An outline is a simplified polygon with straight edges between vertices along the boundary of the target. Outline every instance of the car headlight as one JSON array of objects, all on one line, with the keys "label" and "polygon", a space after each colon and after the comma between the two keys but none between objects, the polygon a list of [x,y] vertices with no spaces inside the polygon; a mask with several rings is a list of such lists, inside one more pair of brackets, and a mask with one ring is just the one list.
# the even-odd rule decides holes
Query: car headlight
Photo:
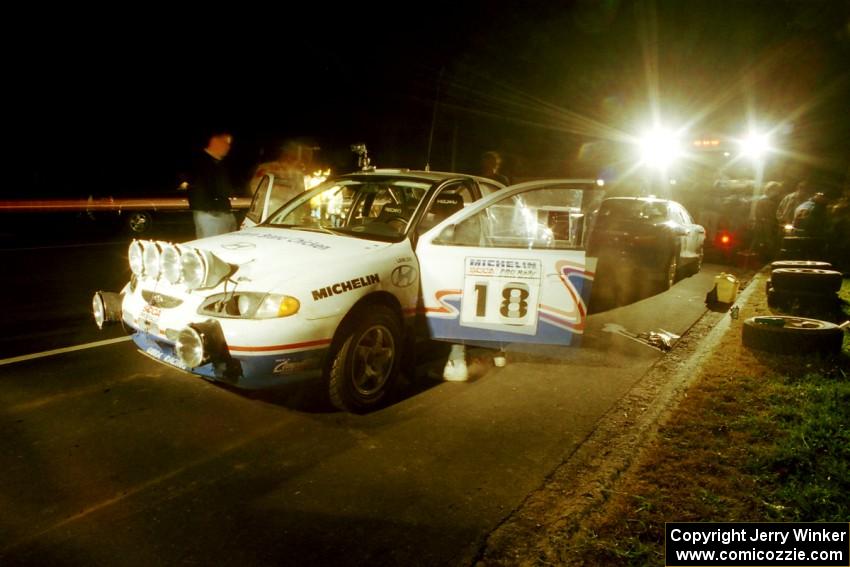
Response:
[{"label": "car headlight", "polygon": [[160,249],[158,243],[150,241],[145,241],[143,244],[143,257],[144,273],[147,278],[154,279],[158,279],[160,274]]},{"label": "car headlight", "polygon": [[234,267],[225,262],[209,251],[195,248],[187,248],[181,254],[181,270],[183,283],[190,289],[209,288],[214,287],[233,272]]},{"label": "car headlight", "polygon": [[143,253],[143,243],[137,240],[133,240],[130,245],[128,251],[128,257],[130,268],[134,276],[141,278],[144,272]]},{"label": "car headlight", "polygon": [[300,308],[300,303],[296,297],[280,294],[270,294],[259,292],[234,292],[214,295],[205,300],[199,309],[199,314],[231,318],[263,319],[287,317],[296,314]]},{"label": "car headlight", "polygon": [[182,269],[181,254],[179,248],[172,244],[163,244],[160,256],[160,270],[164,278],[172,284],[177,284],[182,280],[183,274]]}]

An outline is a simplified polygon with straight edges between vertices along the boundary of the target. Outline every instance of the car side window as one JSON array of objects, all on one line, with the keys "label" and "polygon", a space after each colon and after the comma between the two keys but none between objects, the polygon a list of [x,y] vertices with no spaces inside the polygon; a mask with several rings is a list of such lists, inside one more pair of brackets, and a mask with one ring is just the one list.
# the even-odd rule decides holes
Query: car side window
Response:
[{"label": "car side window", "polygon": [[545,187],[526,191],[498,201],[452,227],[448,227],[448,234],[441,234],[433,243],[468,246],[535,249],[578,249],[584,245],[587,226],[585,217],[589,207],[584,203],[586,191],[570,187]]}]

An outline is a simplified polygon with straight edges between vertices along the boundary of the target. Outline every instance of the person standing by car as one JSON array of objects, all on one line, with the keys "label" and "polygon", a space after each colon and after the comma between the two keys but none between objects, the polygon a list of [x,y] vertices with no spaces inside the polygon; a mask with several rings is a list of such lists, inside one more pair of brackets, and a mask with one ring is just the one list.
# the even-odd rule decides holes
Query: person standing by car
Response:
[{"label": "person standing by car", "polygon": [[752,249],[760,254],[766,260],[772,259],[776,251],[779,232],[776,215],[777,209],[780,201],[781,185],[774,180],[765,185],[765,193],[756,203],[754,209],[754,235]]},{"label": "person standing by car", "polygon": [[827,206],[829,201],[823,192],[817,192],[809,199],[797,207],[795,212],[793,225],[797,234],[810,237],[825,237],[828,229],[827,223],[828,219],[827,214]]},{"label": "person standing by car", "polygon": [[803,180],[797,184],[796,191],[785,196],[780,202],[776,212],[776,216],[780,229],[793,223],[796,209],[803,203],[809,199],[813,192],[807,180]]},{"label": "person standing by car", "polygon": [[230,196],[232,195],[232,186],[228,172],[223,161],[230,151],[232,143],[232,136],[228,130],[215,130],[208,136],[206,147],[195,156],[185,182],[188,190],[189,205],[193,215],[197,239],[236,231],[236,220],[231,210]]},{"label": "person standing by car", "polygon": [[499,153],[494,151],[488,151],[482,154],[481,162],[481,166],[479,175],[499,182],[506,186],[510,185],[510,179],[499,171],[502,161],[502,159]]},{"label": "person standing by car", "polygon": [[314,161],[314,151],[319,148],[294,141],[288,141],[280,147],[280,151],[276,160],[262,163],[257,166],[249,183],[249,194],[253,194],[263,176],[269,174],[274,175],[276,179],[283,183],[290,185],[293,189],[292,196],[301,193],[306,189],[305,182],[305,176],[311,174],[315,168]]}]

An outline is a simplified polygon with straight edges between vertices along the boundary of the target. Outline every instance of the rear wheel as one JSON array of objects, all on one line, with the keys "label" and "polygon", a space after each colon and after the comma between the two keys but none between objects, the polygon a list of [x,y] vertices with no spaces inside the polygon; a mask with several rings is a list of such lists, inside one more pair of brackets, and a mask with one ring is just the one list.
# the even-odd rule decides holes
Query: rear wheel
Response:
[{"label": "rear wheel", "polygon": [[678,275],[679,263],[678,253],[674,252],[670,256],[666,263],[664,272],[661,275],[661,290],[665,291],[671,288],[675,283]]},{"label": "rear wheel", "polygon": [[355,314],[341,331],[328,378],[328,392],[331,403],[339,409],[356,413],[366,412],[376,408],[383,402],[397,378],[401,347],[401,327],[398,319],[390,308],[379,305],[374,305]]},{"label": "rear wheel", "polygon": [[697,274],[701,271],[703,263],[704,257],[704,249],[700,248],[697,258],[694,261],[690,266],[688,270],[688,274],[692,276]]}]

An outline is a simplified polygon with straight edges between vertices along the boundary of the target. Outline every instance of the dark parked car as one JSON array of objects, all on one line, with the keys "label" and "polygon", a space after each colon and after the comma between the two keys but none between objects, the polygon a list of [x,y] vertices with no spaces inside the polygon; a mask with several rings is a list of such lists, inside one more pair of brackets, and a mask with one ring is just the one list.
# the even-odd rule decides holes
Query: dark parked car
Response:
[{"label": "dark parked car", "polygon": [[588,255],[598,257],[596,280],[603,291],[607,287],[617,290],[618,303],[622,303],[623,289],[629,297],[637,293],[649,295],[643,292],[649,288],[654,292],[669,289],[681,275],[693,275],[701,269],[705,236],[705,228],[694,223],[690,215],[681,204],[668,200],[645,197],[615,197],[603,200],[595,215],[588,246]]}]

